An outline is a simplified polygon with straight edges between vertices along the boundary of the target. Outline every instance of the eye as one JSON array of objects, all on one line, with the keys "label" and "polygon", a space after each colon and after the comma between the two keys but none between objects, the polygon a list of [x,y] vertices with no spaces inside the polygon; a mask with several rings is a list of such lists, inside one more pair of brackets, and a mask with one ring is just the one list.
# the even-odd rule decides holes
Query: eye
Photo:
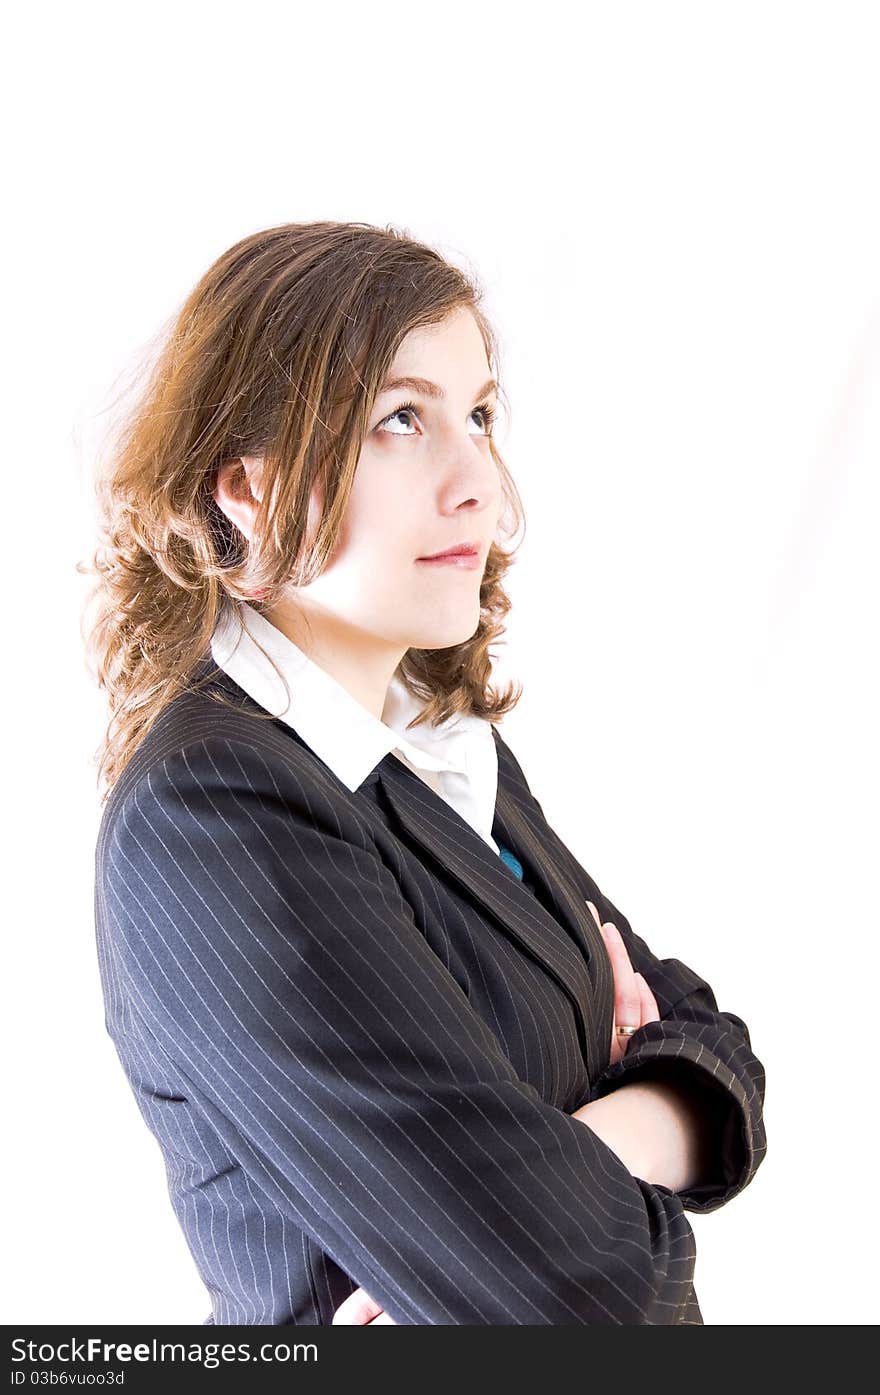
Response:
[{"label": "eye", "polygon": [[[405,415],[410,416],[417,416],[417,406],[410,401],[399,406],[391,413],[378,423],[377,429],[381,430],[387,428],[388,424]],[[488,402],[483,402],[473,409],[470,415],[480,414],[484,429],[483,434],[490,435],[496,415],[495,409]],[[412,434],[407,432],[393,431],[389,434]]]},{"label": "eye", "polygon": [[484,424],[484,432],[487,436],[492,434],[492,430],[496,415],[495,408],[490,404],[485,402],[474,408],[472,414],[479,413],[482,417]]},{"label": "eye", "polygon": [[[405,403],[398,407],[378,424],[378,429],[384,429],[389,424],[405,414],[410,416],[416,412],[415,404],[411,403]],[[395,431],[390,434],[409,434],[407,433]]]}]

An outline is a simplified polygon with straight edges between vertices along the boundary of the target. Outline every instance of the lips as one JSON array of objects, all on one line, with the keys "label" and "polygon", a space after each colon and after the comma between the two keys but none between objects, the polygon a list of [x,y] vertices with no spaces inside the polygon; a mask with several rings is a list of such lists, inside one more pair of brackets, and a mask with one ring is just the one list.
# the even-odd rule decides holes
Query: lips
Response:
[{"label": "lips", "polygon": [[421,561],[428,560],[438,560],[449,557],[462,556],[477,556],[479,552],[479,546],[475,543],[463,543],[439,553],[429,555],[416,559]]}]

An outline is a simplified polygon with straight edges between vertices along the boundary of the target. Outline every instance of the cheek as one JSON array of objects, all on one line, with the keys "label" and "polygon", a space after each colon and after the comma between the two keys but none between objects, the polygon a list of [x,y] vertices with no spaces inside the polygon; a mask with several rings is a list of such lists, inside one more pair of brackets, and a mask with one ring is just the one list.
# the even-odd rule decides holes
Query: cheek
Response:
[{"label": "cheek", "polygon": [[360,555],[373,557],[385,553],[390,557],[405,555],[417,549],[417,532],[418,502],[404,478],[387,464],[384,470],[364,468],[363,462],[355,477],[342,527],[351,551]]}]

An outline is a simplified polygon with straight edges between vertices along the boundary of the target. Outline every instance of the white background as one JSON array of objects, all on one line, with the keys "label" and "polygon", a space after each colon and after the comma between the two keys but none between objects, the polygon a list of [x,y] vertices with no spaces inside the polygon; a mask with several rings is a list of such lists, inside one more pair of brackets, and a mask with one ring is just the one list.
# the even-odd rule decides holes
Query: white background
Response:
[{"label": "white background", "polygon": [[707,1325],[876,1322],[875,1054],[877,899],[877,550],[880,447],[880,229],[876,7],[849,3],[471,4],[330,6],[151,3],[30,7],[17,18],[2,96],[7,143],[4,214],[6,661],[5,1088],[3,1322],[201,1322],[211,1308],[169,1204],[160,1152],[141,1119],[104,1026],[94,941],[93,852],[99,814],[94,763],[105,708],[86,671],[79,626],[86,585],[74,565],[90,555],[92,454],[119,386],[209,263],[239,237],[276,222],[334,218],[396,224],[477,274],[502,341],[501,379],[514,409],[500,440],[527,507],[527,535],[509,582],[514,604],[497,674],[522,680],[526,694],[503,728],[551,822],[657,955],[681,957],[711,982],[721,1008],[743,1016],[767,1073],[768,1155],[750,1187],[719,1212],[689,1217],[697,1238],[696,1286]]}]

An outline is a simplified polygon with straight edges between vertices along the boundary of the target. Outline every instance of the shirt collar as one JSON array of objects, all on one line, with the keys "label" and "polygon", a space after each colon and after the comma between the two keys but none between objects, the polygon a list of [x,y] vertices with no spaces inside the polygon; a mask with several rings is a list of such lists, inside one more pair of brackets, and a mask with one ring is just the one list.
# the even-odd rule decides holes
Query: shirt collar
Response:
[{"label": "shirt collar", "polygon": [[[407,691],[397,671],[391,678],[381,720],[368,711],[344,686],[311,659],[294,642],[247,602],[226,603],[211,639],[212,659],[259,705],[292,727],[352,792],[388,753],[399,750],[416,768],[467,774],[474,743],[492,738],[490,721],[471,714],[455,714],[436,727],[422,725],[404,736],[405,725],[421,710],[422,704]],[[276,664],[290,689],[289,703],[284,683],[272,665]]]}]

